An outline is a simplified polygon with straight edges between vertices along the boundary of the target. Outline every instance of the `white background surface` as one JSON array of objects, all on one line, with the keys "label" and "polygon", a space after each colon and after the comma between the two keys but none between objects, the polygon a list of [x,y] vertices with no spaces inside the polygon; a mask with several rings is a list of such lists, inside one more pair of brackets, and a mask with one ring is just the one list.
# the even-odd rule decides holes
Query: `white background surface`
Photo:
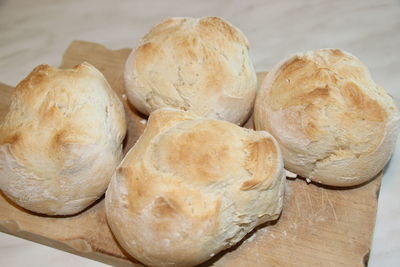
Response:
[{"label": "white background surface", "polygon": [[[286,56],[292,53],[326,47],[335,47],[342,48],[358,56],[371,70],[373,78],[398,100],[400,96],[400,0],[366,1],[336,1],[332,0],[298,1],[259,1],[255,0],[239,1],[179,1],[138,1],[74,0],[62,1],[40,0],[35,1],[23,0],[0,0],[0,81],[13,86],[22,79],[37,65],[45,63],[55,66],[60,64],[62,54],[72,40],[95,41],[113,49],[135,47],[138,41],[152,25],[169,16],[191,16],[198,17],[212,15],[223,17],[241,29],[247,36],[251,45],[251,54],[257,71],[265,71]],[[399,144],[384,177],[379,201],[378,216],[369,266],[400,266],[400,165],[400,148]],[[104,266],[103,264],[0,233],[0,266]]]}]

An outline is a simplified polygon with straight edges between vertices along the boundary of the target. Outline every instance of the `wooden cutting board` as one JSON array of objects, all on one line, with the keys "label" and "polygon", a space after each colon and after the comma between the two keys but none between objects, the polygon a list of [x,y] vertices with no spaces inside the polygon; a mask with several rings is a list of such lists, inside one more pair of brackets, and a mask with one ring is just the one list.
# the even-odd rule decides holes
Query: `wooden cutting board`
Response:
[{"label": "wooden cutting board", "polygon": [[[334,189],[307,183],[302,179],[288,180],[283,213],[277,222],[261,227],[249,234],[243,242],[217,255],[201,266],[355,266],[363,266],[367,264],[375,221],[378,195],[381,179],[381,174],[373,181],[363,186],[349,189]],[[70,217],[48,217],[36,215],[18,207],[1,194],[0,199],[0,230],[4,232],[102,262],[117,266],[125,266],[140,265],[140,263],[127,255],[116,242],[106,222],[103,199],[99,201],[78,215]],[[128,120],[128,134],[125,152],[135,143],[145,127],[146,122],[126,101],[124,96],[123,73],[124,63],[131,49],[124,49],[113,51],[107,49],[102,45],[80,41],[74,41],[65,52],[61,67],[68,68],[85,61],[94,65],[104,74],[111,85],[124,102]],[[0,121],[7,111],[12,87],[0,83]],[[259,79],[266,74],[260,73]]]}]

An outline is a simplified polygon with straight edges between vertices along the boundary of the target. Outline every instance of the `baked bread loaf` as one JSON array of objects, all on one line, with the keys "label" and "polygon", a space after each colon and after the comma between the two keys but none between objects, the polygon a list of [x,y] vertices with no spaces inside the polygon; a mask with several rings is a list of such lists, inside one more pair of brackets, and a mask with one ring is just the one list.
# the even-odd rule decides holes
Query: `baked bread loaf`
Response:
[{"label": "baked bread loaf", "polygon": [[252,110],[256,93],[257,81],[256,74],[248,54],[249,44],[243,33],[231,24],[217,17],[206,17],[201,19],[189,18],[170,18],[153,27],[148,34],[144,36],[136,50],[133,50],[126,62],[125,73],[125,82],[128,99],[139,111],[147,115],[158,108],[169,107],[192,111],[198,115],[210,118],[225,120],[241,125],[247,120]]},{"label": "baked bread loaf", "polygon": [[198,117],[187,112],[170,109],[160,109],[151,114],[146,129],[134,147],[130,150],[117,169],[106,192],[106,211],[108,223],[121,246],[135,258],[150,266],[190,266],[198,264],[210,258],[218,252],[235,244],[256,226],[265,222],[278,218],[281,211],[284,190],[285,176],[280,150],[274,138],[268,133],[245,129],[228,122]]},{"label": "baked bread loaf", "polygon": [[363,183],[377,175],[388,161],[394,148],[399,128],[399,113],[392,98],[379,86],[372,79],[369,72],[362,62],[352,55],[338,49],[323,49],[316,51],[297,54],[275,66],[262,83],[255,105],[254,117],[255,129],[268,131],[277,139],[281,147],[286,169],[316,182],[333,186],[351,186]]},{"label": "baked bread loaf", "polygon": [[126,130],[125,114],[122,104],[101,73],[94,67],[87,63],[83,63],[71,69],[62,70],[43,65],[36,67],[14,90],[12,95],[10,109],[0,127],[0,188],[8,197],[24,208],[39,213],[51,215],[65,215],[74,214],[84,209],[96,200],[104,193],[114,171],[122,158],[122,143]]}]

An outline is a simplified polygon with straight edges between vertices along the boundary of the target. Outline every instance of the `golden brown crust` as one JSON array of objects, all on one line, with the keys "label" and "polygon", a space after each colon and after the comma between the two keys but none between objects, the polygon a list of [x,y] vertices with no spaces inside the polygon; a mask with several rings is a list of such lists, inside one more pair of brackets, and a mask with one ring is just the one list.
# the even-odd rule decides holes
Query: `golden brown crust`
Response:
[{"label": "golden brown crust", "polygon": [[187,112],[161,109],[151,114],[145,131],[133,148],[129,151],[116,173],[106,194],[106,208],[108,221],[116,237],[122,246],[136,258],[149,265],[192,266],[206,260],[223,249],[233,245],[257,225],[278,217],[281,210],[284,182],[283,164],[277,144],[271,136],[265,132],[256,132],[241,128],[231,123],[198,117]]},{"label": "golden brown crust", "polygon": [[219,18],[213,17],[207,17],[202,19],[186,18],[171,18],[153,27],[143,39],[137,49],[133,51],[126,62],[125,79],[127,94],[130,101],[143,113],[147,114],[161,107],[170,107],[191,111],[199,115],[212,118],[222,119],[241,124],[248,118],[254,101],[256,89],[256,75],[248,54],[248,42],[243,33],[233,26]]},{"label": "golden brown crust", "polygon": [[0,184],[3,191],[18,204],[33,211],[53,215],[70,214],[78,212],[86,207],[102,195],[115,168],[122,156],[121,148],[126,129],[125,117],[122,104],[101,73],[88,63],[83,63],[71,69],[61,70],[45,65],[38,66],[14,89],[9,112],[6,116],[0,128]]},{"label": "golden brown crust", "polygon": [[231,139],[232,135],[225,125],[221,124],[217,121],[208,121],[198,125],[194,125],[189,129],[181,133],[175,133],[171,134],[165,133],[165,137],[156,144],[157,147],[154,154],[156,156],[155,160],[159,160],[159,164],[163,166],[163,171],[172,171],[177,175],[184,177],[190,174],[190,179],[193,180],[207,183],[216,181],[224,178],[224,176],[229,170],[234,162],[239,163],[235,154],[235,148],[228,145],[224,140]]},{"label": "golden brown crust", "polygon": [[[295,55],[276,66],[272,72],[268,74],[262,85],[255,106],[255,124],[257,129],[270,131],[278,140],[283,148],[285,163],[288,170],[322,183],[339,186],[353,185],[364,182],[377,174],[383,168],[390,156],[397,133],[399,115],[393,101],[384,90],[373,82],[367,69],[356,57],[338,49],[324,49]],[[350,171],[346,174],[344,165],[348,168],[360,169],[359,173]]]},{"label": "golden brown crust", "polygon": [[[248,190],[256,188],[258,189],[262,185],[264,189],[268,188],[270,187],[274,177],[276,176],[277,164],[276,158],[278,158],[278,152],[275,145],[271,139],[267,138],[264,138],[258,141],[249,143],[246,149],[248,150],[249,156],[246,165],[246,169],[252,174],[251,179],[247,180],[241,185],[240,190]],[[265,177],[270,177],[269,179],[265,179]],[[265,168],[265,166],[269,166],[269,168]]]},{"label": "golden brown crust", "polygon": [[244,35],[230,24],[218,17],[206,17],[199,21],[200,34],[203,34],[211,39],[214,39],[216,35],[223,36],[232,42],[236,42],[241,44],[245,44],[248,49],[249,45],[248,41]]}]

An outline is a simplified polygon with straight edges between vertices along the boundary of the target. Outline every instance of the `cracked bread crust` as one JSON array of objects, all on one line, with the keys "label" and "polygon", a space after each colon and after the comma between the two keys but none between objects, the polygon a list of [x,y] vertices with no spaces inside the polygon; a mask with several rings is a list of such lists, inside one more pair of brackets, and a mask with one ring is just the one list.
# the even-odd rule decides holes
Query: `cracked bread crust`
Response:
[{"label": "cracked bread crust", "polygon": [[125,114],[122,104],[102,74],[94,67],[87,63],[82,63],[71,69],[58,69],[45,65],[37,66],[13,91],[9,112],[0,126],[0,188],[8,197],[24,208],[39,213],[51,215],[70,215],[81,211],[102,196],[116,167],[122,158],[122,143],[126,130]]},{"label": "cracked bread crust", "polygon": [[220,251],[235,244],[258,225],[277,218],[281,212],[285,177],[280,149],[272,136],[265,132],[257,132],[240,127],[228,122],[202,118],[187,112],[169,109],[160,109],[151,114],[145,131],[133,148],[129,151],[117,170],[106,193],[106,212],[109,225],[120,244],[135,258],[150,266],[193,266],[207,260]]},{"label": "cracked bread crust", "polygon": [[190,111],[204,117],[225,120],[238,124],[243,124],[248,118],[251,112],[256,94],[257,80],[256,74],[248,54],[249,44],[243,33],[232,25],[222,19],[214,17],[206,17],[201,19],[189,18],[170,18],[153,27],[127,59],[125,69],[125,82],[127,94],[130,102],[141,112],[147,115],[158,108],[169,107]]},{"label": "cracked bread crust", "polygon": [[316,51],[297,54],[276,65],[263,81],[255,104],[254,121],[257,130],[266,130],[276,137],[281,147],[284,157],[285,167],[290,171],[320,183],[335,186],[350,186],[360,184],[374,177],[381,170],[388,161],[394,148],[399,129],[399,113],[392,98],[378,85],[372,80],[369,72],[360,60],[348,53],[338,49],[324,49]]}]

